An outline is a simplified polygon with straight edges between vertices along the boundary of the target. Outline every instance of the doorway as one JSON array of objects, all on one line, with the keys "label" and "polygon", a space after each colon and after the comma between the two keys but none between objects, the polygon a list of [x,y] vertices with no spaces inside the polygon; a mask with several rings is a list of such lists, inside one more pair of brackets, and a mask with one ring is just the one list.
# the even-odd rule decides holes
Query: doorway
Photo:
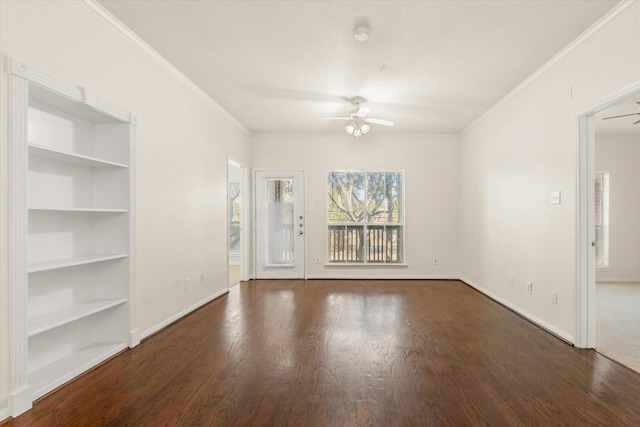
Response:
[{"label": "doorway", "polygon": [[610,107],[595,115],[595,148],[594,152],[596,176],[595,218],[596,224],[596,301],[595,350],[602,354],[640,372],[640,275],[640,191],[637,185],[640,179],[640,93]]},{"label": "doorway", "polygon": [[248,169],[240,163],[232,159],[228,159],[228,181],[227,179],[228,202],[228,285],[231,286],[248,279],[248,244],[247,233],[249,229],[246,224],[248,220],[247,198],[247,179]]},{"label": "doorway", "polygon": [[[640,97],[640,81],[603,100],[600,104],[578,114],[577,118],[578,140],[578,182],[577,205],[577,245],[576,328],[575,346],[585,348],[597,348],[596,331],[598,314],[597,269],[598,262],[602,263],[602,247],[598,242],[602,237],[602,211],[597,212],[596,207],[601,201],[595,201],[599,192],[601,197],[603,188],[602,174],[598,174],[596,167],[596,129],[602,121],[605,112],[623,102]],[[596,177],[600,179],[599,184],[600,188],[596,187]]]},{"label": "doorway", "polygon": [[260,279],[299,278],[305,278],[305,226],[304,205],[304,176],[303,171],[261,170],[255,172],[255,202],[254,200],[256,229],[255,236],[255,277]]}]

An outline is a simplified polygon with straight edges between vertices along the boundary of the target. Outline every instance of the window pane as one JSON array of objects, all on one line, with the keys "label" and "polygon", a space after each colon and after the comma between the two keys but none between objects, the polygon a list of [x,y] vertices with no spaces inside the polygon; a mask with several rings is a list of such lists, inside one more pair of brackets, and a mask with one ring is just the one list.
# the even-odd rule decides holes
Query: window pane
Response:
[{"label": "window pane", "polygon": [[294,233],[293,210],[294,206],[293,199],[293,181],[289,179],[285,180],[271,179],[266,182],[267,187],[266,196],[267,229],[266,238],[266,262],[269,264],[293,265],[293,241]]},{"label": "window pane", "polygon": [[327,180],[328,202],[328,219],[329,223],[342,222],[358,223],[364,221],[364,174],[353,172],[333,172],[328,172]]},{"label": "window pane", "polygon": [[595,229],[595,238],[596,244],[595,248],[596,256],[596,262],[597,266],[601,266],[605,265],[603,260],[602,235],[602,229],[600,226],[596,226]]},{"label": "window pane", "polygon": [[346,236],[346,226],[329,226],[329,234],[328,238],[329,246],[329,262],[346,262],[345,254]]},{"label": "window pane", "polygon": [[240,251],[240,207],[241,203],[240,184],[235,182],[229,182],[229,205],[230,211],[229,215],[230,219],[229,248],[230,251]]},{"label": "window pane", "polygon": [[603,182],[601,174],[596,174],[595,191],[595,222],[596,226],[602,226],[602,196]]},{"label": "window pane", "polygon": [[402,174],[397,172],[391,172],[383,173],[367,173],[367,206],[368,222],[381,223],[398,223],[403,221],[402,202]]},{"label": "window pane", "polygon": [[367,228],[367,262],[403,262],[402,245],[402,226],[369,225]]},{"label": "window pane", "polygon": [[364,226],[346,226],[347,236],[347,249],[346,260],[349,262],[364,262]]},{"label": "window pane", "polygon": [[386,226],[386,262],[403,262],[402,244],[401,244],[403,236],[402,234],[403,228],[400,226]]},{"label": "window pane", "polygon": [[364,254],[364,226],[344,226],[329,226],[329,262],[363,262]]},{"label": "window pane", "polygon": [[596,252],[596,265],[599,267],[607,267],[609,264],[609,241],[608,237],[609,233],[609,207],[608,203],[609,199],[608,193],[609,185],[609,174],[606,172],[596,172],[595,179],[595,230]]},{"label": "window pane", "polygon": [[367,229],[367,245],[368,249],[367,254],[367,262],[384,262],[385,258],[385,233],[384,226],[370,225]]}]

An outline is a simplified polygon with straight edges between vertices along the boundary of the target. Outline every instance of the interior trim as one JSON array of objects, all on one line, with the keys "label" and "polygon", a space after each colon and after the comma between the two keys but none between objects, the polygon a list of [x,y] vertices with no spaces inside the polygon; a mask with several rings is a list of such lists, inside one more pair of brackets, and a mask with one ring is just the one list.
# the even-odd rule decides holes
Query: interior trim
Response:
[{"label": "interior trim", "polygon": [[230,288],[228,286],[216,293],[215,293],[185,309],[169,317],[157,324],[140,333],[140,339],[143,340],[165,328],[175,322],[206,304],[228,293]]},{"label": "interior trim", "polygon": [[182,84],[219,111],[233,124],[246,135],[251,135],[251,132],[241,123],[183,73],[143,40],[109,12],[95,0],[78,0],[80,4],[109,27],[130,42],[169,74]]},{"label": "interior trim", "polygon": [[495,111],[534,81],[548,70],[557,64],[576,49],[606,29],[630,11],[640,3],[634,0],[624,0],[615,6],[606,14],[584,32],[518,85],[476,119],[468,125],[460,132],[459,136],[464,136],[476,126],[483,121]]},{"label": "interior trim", "polygon": [[513,304],[505,299],[500,297],[499,296],[466,278],[459,279],[464,283],[482,293],[488,297],[524,318],[530,321],[536,325],[572,345],[575,343],[575,337],[561,330],[556,327],[524,310],[518,306]]}]

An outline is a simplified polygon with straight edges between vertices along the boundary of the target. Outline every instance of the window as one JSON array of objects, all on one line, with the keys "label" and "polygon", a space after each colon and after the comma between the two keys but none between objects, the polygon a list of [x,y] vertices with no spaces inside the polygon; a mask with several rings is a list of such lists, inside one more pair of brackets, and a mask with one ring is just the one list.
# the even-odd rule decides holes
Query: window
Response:
[{"label": "window", "polygon": [[278,179],[266,178],[266,225],[267,229],[266,252],[266,264],[271,265],[293,265],[294,261],[294,200],[293,179]]},{"label": "window", "polygon": [[609,173],[605,172],[596,172],[595,181],[595,230],[596,252],[596,267],[601,268],[605,268],[609,266],[609,243],[608,239],[609,219]]},{"label": "window", "polygon": [[230,221],[229,228],[230,226],[229,235],[229,252],[239,252],[240,248],[240,233],[241,229],[240,220],[240,206],[241,202],[240,189],[240,184],[236,182],[229,182],[229,215]]},{"label": "window", "polygon": [[404,208],[403,203],[404,181],[404,173],[396,171],[388,172],[328,171],[327,179],[328,259],[332,263],[402,263],[404,249]]}]

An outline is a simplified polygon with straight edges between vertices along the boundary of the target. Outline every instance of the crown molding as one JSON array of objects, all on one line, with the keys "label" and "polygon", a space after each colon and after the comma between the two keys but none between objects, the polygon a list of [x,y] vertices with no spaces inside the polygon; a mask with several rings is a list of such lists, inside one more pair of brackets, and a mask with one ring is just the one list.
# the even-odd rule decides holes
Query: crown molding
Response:
[{"label": "crown molding", "polygon": [[[224,115],[246,135],[254,137],[289,137],[294,136],[308,138],[320,138],[340,135],[339,133],[331,134],[292,134],[270,133],[253,133],[220,105],[191,80],[114,16],[95,0],[76,0],[95,16],[113,30],[125,38],[169,74],[211,105]],[[603,31],[631,10],[640,4],[639,0],[623,0],[584,32],[482,114],[473,121],[457,134],[405,134],[383,135],[368,135],[368,139],[391,138],[458,138],[465,135],[495,111],[547,71],[553,67],[577,48]]]},{"label": "crown molding", "polygon": [[78,2],[101,21],[132,44],[170,75],[221,113],[240,130],[246,135],[251,135],[251,132],[240,122],[184,74],[119,20],[95,0],[77,0]]},{"label": "crown molding", "polygon": [[265,138],[300,139],[302,138],[307,139],[343,138],[355,141],[365,141],[371,139],[375,140],[402,139],[459,139],[460,135],[458,134],[439,134],[417,133],[404,133],[392,134],[388,133],[380,134],[371,133],[358,138],[356,138],[343,132],[321,133],[270,133],[253,133],[251,136],[256,139]]},{"label": "crown molding", "polygon": [[640,91],[640,79],[638,81],[612,94],[592,105],[576,113],[577,116],[585,116],[599,113],[628,98],[633,94]]},{"label": "crown molding", "polygon": [[476,126],[487,118],[495,111],[547,71],[557,64],[576,49],[606,29],[633,9],[640,4],[640,0],[623,0],[608,12],[589,28],[534,72],[481,115],[464,128],[459,135],[461,137],[465,135]]}]

